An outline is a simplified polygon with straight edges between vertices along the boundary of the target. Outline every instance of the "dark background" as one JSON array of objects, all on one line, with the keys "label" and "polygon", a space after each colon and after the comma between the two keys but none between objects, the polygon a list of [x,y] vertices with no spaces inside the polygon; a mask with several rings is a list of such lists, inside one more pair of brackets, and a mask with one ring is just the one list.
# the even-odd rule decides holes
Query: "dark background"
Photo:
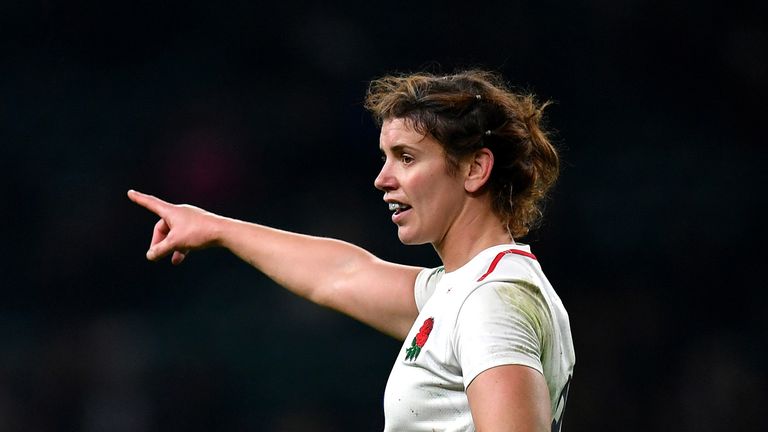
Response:
[{"label": "dark background", "polygon": [[0,180],[2,255],[0,268],[0,431],[357,431],[381,429],[383,388],[400,344],[360,324],[291,295],[223,250],[196,252],[180,268],[144,260],[155,216],[129,202],[124,193],[133,188],[243,219],[354,242],[387,259],[430,267],[439,263],[430,247],[402,247],[373,180],[379,167],[378,131],[361,104],[368,81],[386,73],[422,70],[449,72],[464,65],[497,69],[513,84],[556,102],[547,113],[565,164],[542,227],[527,238],[570,313],[578,359],[565,420],[564,431],[624,430],[764,431],[763,412],[767,404],[765,290],[765,99],[768,94],[768,43],[765,2],[651,1],[574,1],[427,3],[356,2],[319,4],[238,2],[1,2],[0,9]]}]

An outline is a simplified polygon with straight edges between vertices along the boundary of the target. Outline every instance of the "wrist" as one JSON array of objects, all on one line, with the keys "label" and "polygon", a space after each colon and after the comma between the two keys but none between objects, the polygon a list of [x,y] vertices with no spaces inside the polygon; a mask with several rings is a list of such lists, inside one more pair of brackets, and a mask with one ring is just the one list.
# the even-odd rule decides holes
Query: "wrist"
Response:
[{"label": "wrist", "polygon": [[227,247],[227,242],[228,234],[230,231],[229,226],[235,221],[230,218],[213,214],[211,213],[209,237],[207,244],[212,247]]}]

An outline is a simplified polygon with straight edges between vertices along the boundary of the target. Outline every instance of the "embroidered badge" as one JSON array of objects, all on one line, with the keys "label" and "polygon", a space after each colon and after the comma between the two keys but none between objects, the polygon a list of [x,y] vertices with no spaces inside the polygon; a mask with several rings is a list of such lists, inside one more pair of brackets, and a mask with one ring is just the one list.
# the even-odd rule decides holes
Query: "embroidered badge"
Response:
[{"label": "embroidered badge", "polygon": [[415,361],[420,353],[421,349],[425,344],[432,330],[434,322],[434,319],[431,317],[424,321],[418,333],[414,338],[410,347],[406,349],[406,355],[405,360],[410,360]]}]

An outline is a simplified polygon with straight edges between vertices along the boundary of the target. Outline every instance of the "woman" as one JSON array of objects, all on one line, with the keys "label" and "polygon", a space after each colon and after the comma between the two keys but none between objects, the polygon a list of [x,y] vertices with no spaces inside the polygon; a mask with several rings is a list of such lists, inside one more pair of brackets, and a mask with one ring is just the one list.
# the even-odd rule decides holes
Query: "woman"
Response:
[{"label": "woman", "polygon": [[387,77],[371,82],[365,105],[381,125],[380,144],[384,163],[374,185],[383,192],[403,244],[433,244],[444,266],[428,269],[385,262],[354,245],[336,240],[301,235],[219,216],[188,205],[176,205],[130,190],[129,198],[160,216],[146,258],[154,261],[171,254],[173,264],[181,263],[189,251],[212,246],[225,247],[291,291],[321,305],[341,311],[405,342],[391,373],[385,393],[385,431],[559,431],[574,362],[574,356],[567,314],[529,247],[514,241],[527,233],[540,214],[539,203],[558,175],[559,157],[540,127],[541,109],[531,96],[513,94],[496,75],[481,71],[466,71],[447,76],[423,74]]}]

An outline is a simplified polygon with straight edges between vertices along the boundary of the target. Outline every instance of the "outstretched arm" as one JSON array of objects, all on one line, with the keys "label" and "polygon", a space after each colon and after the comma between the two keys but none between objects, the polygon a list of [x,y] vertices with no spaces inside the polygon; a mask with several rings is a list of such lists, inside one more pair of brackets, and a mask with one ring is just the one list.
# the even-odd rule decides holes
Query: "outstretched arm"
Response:
[{"label": "outstretched arm", "polygon": [[413,294],[414,283],[420,268],[387,262],[352,244],[332,239],[302,235],[220,216],[190,205],[175,205],[150,195],[129,190],[128,198],[158,215],[160,219],[155,226],[147,258],[155,261],[171,254],[173,264],[181,264],[189,251],[217,246],[226,248],[292,292],[321,305],[340,311],[398,339],[404,339],[418,313]]}]

